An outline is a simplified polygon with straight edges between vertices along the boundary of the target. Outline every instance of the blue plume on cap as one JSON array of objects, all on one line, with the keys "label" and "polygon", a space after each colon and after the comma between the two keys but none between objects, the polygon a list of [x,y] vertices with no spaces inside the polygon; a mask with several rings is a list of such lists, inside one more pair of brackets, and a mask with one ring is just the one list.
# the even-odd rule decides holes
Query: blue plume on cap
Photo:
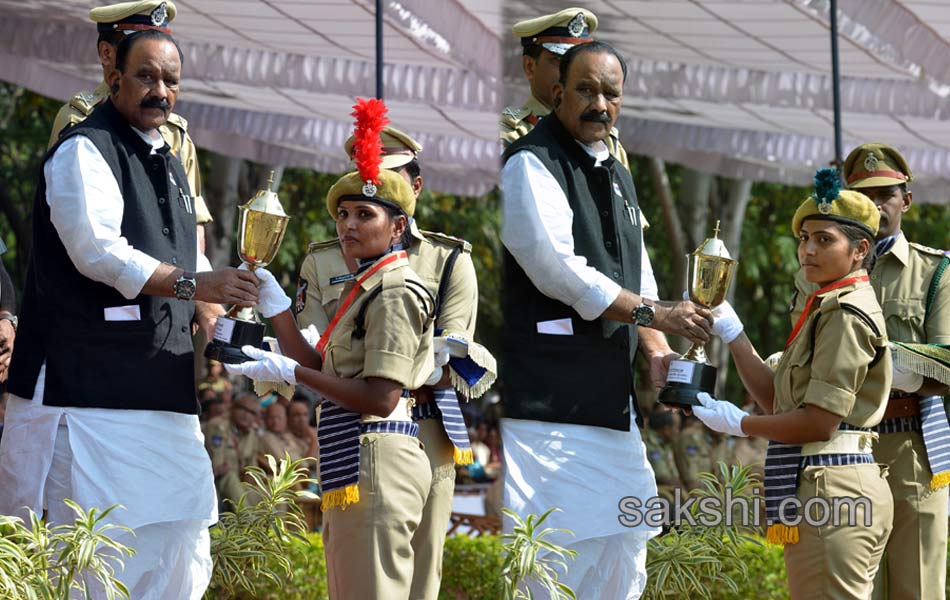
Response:
[{"label": "blue plume on cap", "polygon": [[838,198],[840,190],[840,176],[837,169],[825,167],[817,170],[814,179],[815,188],[814,199],[819,205],[832,202]]}]

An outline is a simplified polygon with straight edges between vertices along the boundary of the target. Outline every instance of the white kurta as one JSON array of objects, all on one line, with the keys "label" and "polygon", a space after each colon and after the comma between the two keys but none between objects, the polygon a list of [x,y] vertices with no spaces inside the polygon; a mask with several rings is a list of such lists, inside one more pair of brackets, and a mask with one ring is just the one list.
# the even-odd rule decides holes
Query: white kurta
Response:
[{"label": "white kurta", "polygon": [[[579,598],[628,599],[638,598],[645,586],[646,541],[660,532],[644,524],[632,529],[621,524],[620,499],[632,495],[644,500],[658,495],[654,477],[638,430],[632,418],[629,432],[589,426],[511,419],[502,419],[502,433],[505,458],[505,506],[521,515],[540,514],[553,507],[561,509],[550,516],[543,526],[568,529],[574,535],[554,534],[550,540],[579,552],[560,580],[571,586]],[[597,271],[575,253],[572,231],[573,215],[566,196],[554,177],[532,153],[522,152],[510,157],[501,173],[503,242],[535,286],[543,293],[574,308],[582,319],[595,320],[614,302],[622,289],[611,278]],[[631,290],[649,298],[658,299],[657,287],[645,246],[641,252],[641,290]],[[602,143],[593,148],[581,146],[600,162],[608,157],[607,147]],[[577,375],[595,377],[596,373]]]},{"label": "white kurta", "polygon": [[[72,517],[61,500],[68,496],[85,509],[123,505],[109,516],[109,522],[135,529],[136,536],[121,540],[138,551],[135,557],[125,559],[126,567],[120,578],[129,586],[133,598],[200,598],[210,578],[211,565],[207,529],[218,517],[210,462],[196,416],[169,412],[45,406],[42,402],[46,375],[43,365],[32,399],[9,396],[0,451],[0,514],[24,515],[26,507],[40,514],[45,507],[54,525]],[[120,233],[124,205],[115,176],[97,149],[86,136],[75,136],[64,143],[43,167],[52,222],[76,268],[87,277],[114,287],[129,299],[136,297],[160,262],[132,247]],[[138,132],[156,148],[165,144]],[[110,393],[108,381],[103,382],[102,394]]]}]

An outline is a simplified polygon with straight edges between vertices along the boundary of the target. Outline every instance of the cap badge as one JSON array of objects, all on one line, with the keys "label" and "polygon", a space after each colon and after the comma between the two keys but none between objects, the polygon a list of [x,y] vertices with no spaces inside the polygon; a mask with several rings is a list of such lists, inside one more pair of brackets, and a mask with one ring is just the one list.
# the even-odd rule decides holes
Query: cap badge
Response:
[{"label": "cap badge", "polygon": [[367,197],[372,198],[377,194],[378,189],[376,185],[370,181],[367,181],[362,188],[362,194]]},{"label": "cap badge", "polygon": [[865,159],[864,166],[865,170],[869,172],[873,172],[877,170],[879,160],[873,153],[869,153]]},{"label": "cap badge", "polygon": [[579,13],[572,18],[567,27],[571,35],[578,38],[583,32],[586,21],[585,17],[583,13]]},{"label": "cap badge", "polygon": [[827,200],[823,200],[818,203],[818,210],[820,214],[826,215],[832,212],[832,202]]},{"label": "cap badge", "polygon": [[150,19],[153,26],[158,27],[164,27],[167,22],[167,4],[163,2],[150,13]]}]

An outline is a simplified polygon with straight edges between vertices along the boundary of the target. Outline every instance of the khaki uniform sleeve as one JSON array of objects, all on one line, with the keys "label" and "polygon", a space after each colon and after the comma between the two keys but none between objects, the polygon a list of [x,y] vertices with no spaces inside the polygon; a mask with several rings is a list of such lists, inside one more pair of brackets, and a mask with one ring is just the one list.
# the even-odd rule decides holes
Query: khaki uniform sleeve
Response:
[{"label": "khaki uniform sleeve", "polygon": [[47,149],[51,148],[58,140],[61,132],[68,126],[82,121],[85,117],[70,105],[66,104],[60,108],[54,120],[48,144]]},{"label": "khaki uniform sleeve", "polygon": [[465,334],[468,340],[473,340],[476,325],[478,302],[478,286],[475,268],[469,252],[462,251],[458,256],[451,274],[450,282],[435,326],[447,333],[457,333]]},{"label": "khaki uniform sleeve", "polygon": [[708,453],[704,451],[703,444],[699,439],[696,431],[683,431],[674,441],[673,451],[676,468],[681,479],[688,489],[692,489],[698,486],[700,473],[708,470]]},{"label": "khaki uniform sleeve", "polygon": [[426,328],[426,316],[415,293],[403,286],[396,286],[384,289],[369,305],[366,314],[365,355],[362,376],[383,378],[398,382],[407,389],[416,389],[425,382],[433,368],[431,327]]},{"label": "khaki uniform sleeve", "polygon": [[837,309],[821,315],[815,333],[813,353],[810,362],[810,379],[807,384],[803,404],[810,404],[828,411],[843,418],[848,416],[853,410],[857,393],[867,374],[869,365],[875,356],[874,335],[863,321],[842,309]]},{"label": "khaki uniform sleeve", "polygon": [[926,316],[925,325],[927,343],[934,344],[950,344],[950,266],[944,271],[937,289],[937,293]]},{"label": "khaki uniform sleeve", "polygon": [[329,321],[324,308],[321,288],[318,284],[318,277],[316,257],[312,254],[307,254],[301,266],[298,282],[298,288],[295,308],[297,324],[301,328],[305,328],[312,324],[322,333],[326,331]]}]

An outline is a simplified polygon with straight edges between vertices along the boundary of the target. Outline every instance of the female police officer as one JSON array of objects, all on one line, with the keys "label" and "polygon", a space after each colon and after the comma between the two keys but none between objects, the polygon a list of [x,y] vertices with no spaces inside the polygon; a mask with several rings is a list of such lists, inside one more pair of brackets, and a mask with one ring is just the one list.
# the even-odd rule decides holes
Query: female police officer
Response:
[{"label": "female police officer", "polygon": [[[732,404],[700,395],[703,406],[695,408],[695,414],[712,429],[735,435],[764,437],[770,440],[765,470],[766,506],[769,541],[783,543],[791,598],[867,598],[891,527],[893,503],[881,466],[875,463],[871,453],[872,427],[881,420],[890,386],[891,368],[883,318],[866,273],[880,216],[874,204],[861,193],[838,190],[836,171],[822,168],[816,176],[816,193],[797,208],[792,227],[799,239],[798,256],[808,280],[820,285],[792,332],[774,373],[755,352],[732,308],[724,304],[714,329],[728,344],[743,383],[767,414],[750,416]],[[855,499],[853,506],[840,502],[841,497]]]},{"label": "female police officer", "polygon": [[327,206],[336,223],[344,254],[356,260],[359,268],[349,275],[336,314],[314,349],[299,332],[289,309],[290,301],[269,272],[257,270],[262,282],[259,311],[270,319],[286,357],[247,346],[242,350],[256,360],[227,367],[255,379],[305,384],[324,396],[319,427],[324,520],[323,532],[331,599],[408,598],[413,568],[412,535],[418,525],[430,485],[431,471],[410,415],[411,400],[404,391],[419,388],[433,372],[432,327],[433,299],[411,268],[399,244],[416,204],[412,189],[400,175],[384,169],[375,173],[375,182],[359,172],[345,175],[328,191]]}]

